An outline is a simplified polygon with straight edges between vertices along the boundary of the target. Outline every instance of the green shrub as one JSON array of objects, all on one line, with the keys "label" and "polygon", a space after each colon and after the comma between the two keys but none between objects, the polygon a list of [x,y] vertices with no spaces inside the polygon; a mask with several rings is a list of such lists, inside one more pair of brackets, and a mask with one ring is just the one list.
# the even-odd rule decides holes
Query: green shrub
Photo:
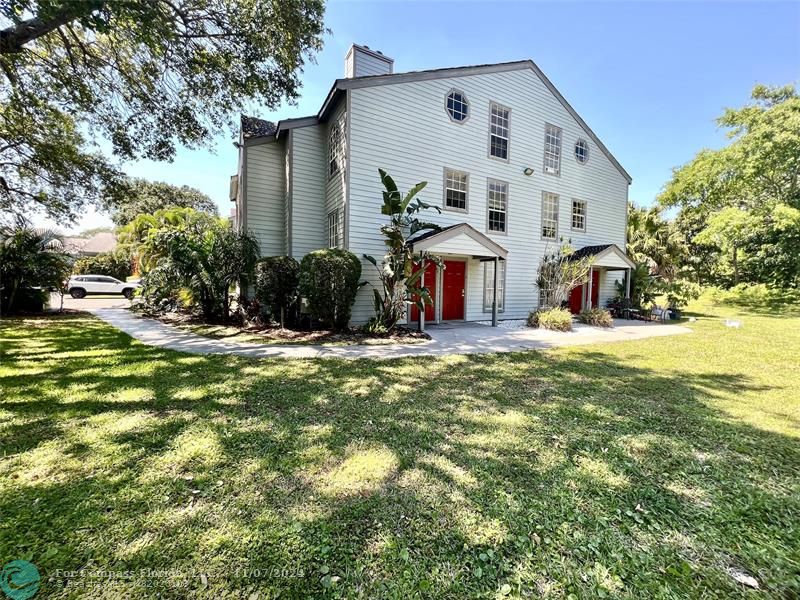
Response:
[{"label": "green shrub", "polygon": [[300,267],[300,294],[307,299],[309,310],[313,316],[332,328],[338,330],[346,329],[350,321],[351,309],[360,285],[359,280],[361,276],[361,263],[356,255],[348,251],[340,249],[324,249],[309,253],[302,260]]},{"label": "green shrub", "polygon": [[113,277],[121,281],[125,281],[132,273],[132,262],[130,258],[120,253],[109,252],[80,258],[74,263],[73,270],[73,274],[93,274]]},{"label": "green shrub", "polygon": [[701,286],[688,280],[678,279],[667,284],[665,292],[669,306],[672,308],[678,308],[687,306],[692,300],[696,300],[700,295],[702,291]]},{"label": "green shrub", "polygon": [[712,301],[719,304],[723,304],[755,308],[775,308],[792,304],[800,304],[800,289],[786,289],[770,287],[764,284],[740,284],[727,290],[716,288],[710,288],[709,295]]},{"label": "green shrub", "polygon": [[261,303],[269,308],[273,318],[278,317],[283,328],[286,314],[290,313],[297,300],[300,274],[300,265],[294,258],[286,256],[275,256],[261,259],[256,267],[255,282],[255,291],[256,297]]},{"label": "green shrub", "polygon": [[613,320],[610,312],[604,309],[595,307],[596,308],[586,309],[580,312],[578,316],[579,321],[585,324],[604,327],[611,327],[613,324]]},{"label": "green shrub", "polygon": [[528,327],[540,328],[566,332],[572,330],[572,316],[568,309],[561,308],[549,308],[531,312],[527,320]]}]

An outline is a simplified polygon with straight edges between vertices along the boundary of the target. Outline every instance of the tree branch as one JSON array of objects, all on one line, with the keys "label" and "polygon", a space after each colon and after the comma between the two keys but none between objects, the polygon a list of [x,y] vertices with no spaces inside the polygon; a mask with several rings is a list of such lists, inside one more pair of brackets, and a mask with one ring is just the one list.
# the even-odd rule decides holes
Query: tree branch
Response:
[{"label": "tree branch", "polygon": [[102,6],[102,0],[87,2],[66,2],[62,8],[45,18],[37,16],[0,31],[0,54],[16,53],[21,52],[25,44],[51,32],[56,29],[82,16],[86,16]]}]

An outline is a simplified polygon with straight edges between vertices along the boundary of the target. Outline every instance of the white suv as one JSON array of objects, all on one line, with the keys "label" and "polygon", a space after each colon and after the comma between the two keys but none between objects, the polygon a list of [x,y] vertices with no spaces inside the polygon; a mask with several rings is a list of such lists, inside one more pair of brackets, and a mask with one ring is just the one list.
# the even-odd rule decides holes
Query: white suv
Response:
[{"label": "white suv", "polygon": [[86,274],[87,275],[74,275],[68,280],[67,289],[71,296],[78,299],[83,298],[88,294],[121,294],[127,298],[131,298],[135,289],[141,286],[138,282],[122,282],[112,277],[107,276]]}]

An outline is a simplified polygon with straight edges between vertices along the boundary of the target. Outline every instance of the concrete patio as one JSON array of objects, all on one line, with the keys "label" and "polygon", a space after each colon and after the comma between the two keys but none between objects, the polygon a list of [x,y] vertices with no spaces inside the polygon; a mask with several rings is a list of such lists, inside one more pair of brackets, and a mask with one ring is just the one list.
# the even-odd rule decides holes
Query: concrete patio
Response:
[{"label": "concrete patio", "polygon": [[145,344],[158,347],[199,354],[231,354],[256,358],[343,358],[348,359],[371,358],[380,359],[411,356],[438,356],[454,354],[477,354],[547,349],[553,347],[632,340],[688,333],[692,330],[680,325],[636,321],[615,320],[613,328],[601,328],[575,324],[573,332],[567,333],[528,328],[520,329],[495,328],[477,323],[452,323],[430,326],[427,330],[432,340],[414,344],[332,346],[316,345],[275,345],[230,341],[205,337],[172,327],[155,320],[139,317],[124,308],[88,308],[89,312]]}]

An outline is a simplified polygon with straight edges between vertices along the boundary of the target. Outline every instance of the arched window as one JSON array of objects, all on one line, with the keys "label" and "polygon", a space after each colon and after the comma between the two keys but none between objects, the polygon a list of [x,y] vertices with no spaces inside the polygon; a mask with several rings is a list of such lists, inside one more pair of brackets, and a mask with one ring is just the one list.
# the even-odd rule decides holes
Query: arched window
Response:
[{"label": "arched window", "polygon": [[583,164],[587,162],[589,158],[589,146],[587,141],[583,139],[578,139],[575,144],[575,157],[578,163]]}]

